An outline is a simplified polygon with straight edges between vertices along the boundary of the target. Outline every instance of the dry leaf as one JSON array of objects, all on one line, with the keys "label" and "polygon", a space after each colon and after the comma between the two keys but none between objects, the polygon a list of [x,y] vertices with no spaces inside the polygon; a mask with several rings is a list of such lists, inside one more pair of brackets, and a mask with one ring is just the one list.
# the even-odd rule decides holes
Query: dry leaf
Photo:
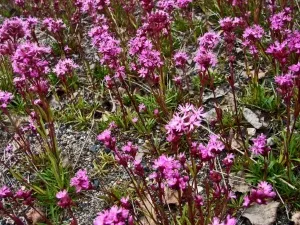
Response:
[{"label": "dry leaf", "polygon": [[247,108],[244,108],[243,110],[243,114],[244,118],[248,121],[247,122],[251,124],[254,128],[259,129],[263,126],[263,123],[261,123],[259,118],[258,117],[254,112]]},{"label": "dry leaf", "polygon": [[43,222],[44,222],[45,215],[40,209],[36,208],[36,210],[32,209],[30,209],[26,215],[31,222],[32,220],[32,224],[35,225],[38,223]]},{"label": "dry leaf", "polygon": [[[156,220],[157,216],[156,215],[155,210],[153,206],[153,204],[149,195],[147,195],[146,199],[143,200],[143,202],[140,202],[141,208],[144,213],[144,215],[141,219],[141,223],[144,225],[156,225],[156,222],[153,220]],[[151,216],[149,214],[150,212]]]},{"label": "dry leaf", "polygon": [[244,177],[244,173],[243,172],[239,172],[237,173],[231,173],[229,176],[229,183],[231,187],[232,191],[236,192],[245,193],[249,192],[251,188],[250,187],[246,182]]},{"label": "dry leaf", "polygon": [[171,189],[167,187],[165,189],[165,202],[163,203],[170,205],[179,205],[178,198],[178,192]]},{"label": "dry leaf", "polygon": [[266,205],[260,205],[256,204],[251,206],[245,210],[242,216],[250,220],[251,224],[254,225],[271,225],[275,222],[277,214],[277,210],[280,204],[281,203],[273,201],[271,202],[270,202]]},{"label": "dry leaf", "polygon": [[294,221],[294,225],[300,225],[300,211],[296,212],[295,212],[292,217],[291,220],[293,223]]}]

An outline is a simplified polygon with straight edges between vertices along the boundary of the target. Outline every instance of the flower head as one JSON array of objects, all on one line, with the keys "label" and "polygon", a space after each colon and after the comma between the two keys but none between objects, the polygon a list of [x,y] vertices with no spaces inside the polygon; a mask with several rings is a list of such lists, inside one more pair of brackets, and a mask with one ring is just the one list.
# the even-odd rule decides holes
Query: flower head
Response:
[{"label": "flower head", "polygon": [[121,207],[119,208],[118,206],[114,206],[109,209],[104,211],[100,212],[94,221],[94,225],[126,225],[130,215],[129,214],[129,210],[126,209]]},{"label": "flower head", "polygon": [[65,190],[63,190],[61,191],[56,194],[56,198],[59,200],[57,204],[59,204],[57,205],[63,208],[67,208],[71,206],[72,205],[72,201],[68,194],[69,193]]},{"label": "flower head", "polygon": [[70,185],[76,188],[76,191],[77,193],[81,191],[82,190],[88,190],[90,186],[89,178],[88,178],[86,169],[80,169],[75,175],[71,180]]},{"label": "flower head", "polygon": [[253,145],[250,147],[250,151],[251,151],[256,155],[261,155],[266,156],[271,149],[267,146],[267,140],[265,135],[263,134],[262,134],[257,137],[258,138],[253,138],[252,141],[253,141]]},{"label": "flower head", "polygon": [[67,75],[71,75],[74,69],[75,69],[79,67],[72,59],[63,59],[59,60],[54,69],[54,71],[59,78],[63,78]]}]

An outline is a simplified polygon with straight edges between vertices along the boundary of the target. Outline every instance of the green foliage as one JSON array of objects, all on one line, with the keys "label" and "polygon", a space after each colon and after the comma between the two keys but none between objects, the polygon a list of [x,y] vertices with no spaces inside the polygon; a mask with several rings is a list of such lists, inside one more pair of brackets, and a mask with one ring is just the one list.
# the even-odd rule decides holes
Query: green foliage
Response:
[{"label": "green foliage", "polygon": [[104,151],[100,151],[99,155],[97,157],[93,162],[94,169],[94,173],[93,176],[101,175],[105,175],[106,174],[112,170],[112,167],[116,166],[116,162],[114,157],[112,153],[105,153]]},{"label": "green foliage", "polygon": [[[279,192],[283,196],[287,198],[292,198],[295,196],[295,192],[299,192],[299,186],[300,184],[296,181],[299,179],[299,175],[297,176],[293,173],[290,174],[290,178],[288,177],[287,168],[279,161],[278,157],[274,156],[273,153],[270,153],[268,159],[267,166],[266,181],[272,184]],[[252,163],[249,168],[246,174],[246,180],[250,183],[256,185],[262,180],[264,180],[264,160],[262,156],[257,158],[256,163]]]},{"label": "green foliage", "polygon": [[55,114],[57,118],[57,120],[64,122],[66,124],[74,124],[77,129],[82,130],[89,128],[91,125],[91,123],[94,118],[95,113],[97,113],[100,107],[99,103],[98,102],[94,102],[90,104],[81,97],[77,98],[77,102],[68,104],[64,110],[60,110],[55,112]]},{"label": "green foliage", "polygon": [[245,90],[245,94],[244,96],[241,100],[241,102],[247,105],[253,106],[265,111],[268,111],[273,112],[277,110],[278,110],[279,105],[279,101],[274,90],[271,90],[266,87],[265,83],[261,84],[253,84],[253,83],[248,86],[246,86]]},{"label": "green foliage", "polygon": [[10,64],[10,60],[7,58],[3,56],[0,56],[0,90],[12,92],[14,92],[13,77],[13,72]]}]

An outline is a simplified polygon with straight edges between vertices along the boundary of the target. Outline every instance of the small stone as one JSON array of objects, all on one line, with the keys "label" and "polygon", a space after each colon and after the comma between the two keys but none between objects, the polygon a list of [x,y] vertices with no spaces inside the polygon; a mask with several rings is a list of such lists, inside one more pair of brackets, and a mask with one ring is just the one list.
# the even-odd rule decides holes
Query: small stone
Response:
[{"label": "small stone", "polygon": [[92,146],[88,149],[92,152],[98,152],[99,150],[99,145],[94,145]]}]

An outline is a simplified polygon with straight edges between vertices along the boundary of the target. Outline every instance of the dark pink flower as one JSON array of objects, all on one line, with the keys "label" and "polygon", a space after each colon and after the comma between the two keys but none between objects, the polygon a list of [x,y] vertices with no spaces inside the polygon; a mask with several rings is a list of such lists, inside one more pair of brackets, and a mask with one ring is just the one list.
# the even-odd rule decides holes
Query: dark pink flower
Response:
[{"label": "dark pink flower", "polygon": [[88,190],[90,188],[90,184],[86,169],[80,169],[75,175],[72,179],[71,177],[70,185],[76,188],[76,192],[78,193],[79,192],[82,190]]},{"label": "dark pink flower", "polygon": [[12,197],[13,195],[12,191],[6,186],[2,186],[0,189],[0,198],[3,198]]},{"label": "dark pink flower", "polygon": [[271,150],[267,145],[267,140],[265,135],[263,134],[262,134],[257,137],[258,138],[253,138],[252,141],[253,141],[253,145],[250,147],[250,151],[251,151],[256,155],[260,155],[267,156],[268,152]]},{"label": "dark pink flower", "polygon": [[252,189],[249,195],[247,195],[244,199],[244,201],[243,206],[247,207],[251,205],[249,204],[256,202],[254,203],[261,204],[266,204],[268,199],[271,199],[275,197],[276,195],[276,194],[273,190],[272,186],[266,182],[265,181],[261,181],[258,185],[256,189]]},{"label": "dark pink flower", "polygon": [[62,20],[61,19],[55,20],[52,18],[47,18],[42,21],[44,22],[42,22],[45,27],[48,31],[53,33],[57,33],[61,32],[65,27],[66,29],[66,26]]},{"label": "dark pink flower", "polygon": [[74,69],[78,68],[79,66],[71,59],[62,59],[60,60],[59,60],[55,67],[53,71],[54,71],[59,78],[65,78],[66,75],[71,75]]},{"label": "dark pink flower", "polygon": [[69,193],[65,190],[63,190],[61,191],[56,194],[56,198],[59,200],[57,204],[59,204],[57,205],[63,208],[67,208],[71,206],[72,205],[72,201],[68,194]]},{"label": "dark pink flower", "polygon": [[94,221],[94,225],[126,225],[130,216],[129,212],[130,211],[122,207],[119,208],[118,206],[114,206],[107,210],[100,212]]},{"label": "dark pink flower", "polygon": [[179,68],[184,68],[187,62],[188,58],[187,54],[185,52],[179,51],[177,52],[176,52],[173,58],[175,63],[175,66]]}]

